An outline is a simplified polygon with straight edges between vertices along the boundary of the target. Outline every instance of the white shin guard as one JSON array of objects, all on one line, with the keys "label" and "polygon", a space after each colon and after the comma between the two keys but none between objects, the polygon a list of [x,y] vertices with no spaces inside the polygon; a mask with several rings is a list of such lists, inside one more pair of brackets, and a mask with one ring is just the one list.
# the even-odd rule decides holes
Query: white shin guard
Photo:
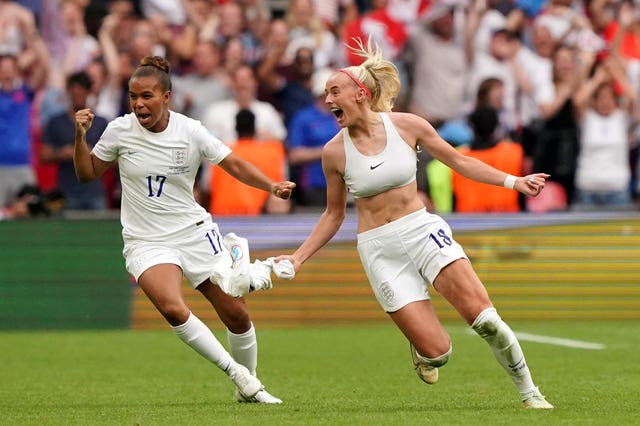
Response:
[{"label": "white shin guard", "polygon": [[489,345],[496,359],[509,375],[522,397],[537,390],[533,382],[520,345],[514,333],[511,329],[501,318],[494,308],[488,308],[481,312],[473,322],[472,327]]},{"label": "white shin guard", "polygon": [[257,368],[258,348],[256,334],[253,324],[251,324],[251,328],[247,331],[241,334],[236,334],[227,329],[227,336],[230,352],[235,361],[245,366],[255,377]]}]

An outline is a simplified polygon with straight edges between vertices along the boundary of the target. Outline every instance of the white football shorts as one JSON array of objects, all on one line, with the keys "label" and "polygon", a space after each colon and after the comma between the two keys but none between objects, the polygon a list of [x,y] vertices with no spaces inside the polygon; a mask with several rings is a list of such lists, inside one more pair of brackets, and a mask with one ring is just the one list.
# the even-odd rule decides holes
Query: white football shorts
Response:
[{"label": "white football shorts", "polygon": [[185,277],[191,284],[195,288],[210,277],[216,263],[220,262],[231,267],[232,261],[230,254],[222,243],[223,237],[220,232],[217,224],[213,223],[211,219],[205,219],[179,233],[174,234],[164,242],[133,241],[124,245],[123,253],[127,270],[137,280],[144,271],[155,265],[167,263],[174,264],[181,268]]},{"label": "white football shorts", "polygon": [[360,233],[357,237],[357,246],[359,255],[370,284],[379,303],[385,312],[394,312],[414,301],[430,300],[426,283],[432,283],[443,268],[457,259],[464,258],[468,259],[461,246],[453,239],[450,227],[440,216],[429,213],[425,210],[420,210],[399,219],[374,229]]}]

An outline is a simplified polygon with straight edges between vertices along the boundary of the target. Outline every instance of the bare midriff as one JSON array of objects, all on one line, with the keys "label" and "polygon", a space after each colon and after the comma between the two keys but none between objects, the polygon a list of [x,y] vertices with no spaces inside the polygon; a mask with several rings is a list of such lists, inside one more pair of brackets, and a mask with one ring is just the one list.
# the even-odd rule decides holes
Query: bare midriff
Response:
[{"label": "bare midriff", "polygon": [[361,233],[379,227],[414,212],[425,208],[424,203],[417,197],[417,183],[414,181],[404,186],[396,188],[394,188],[370,197],[355,199],[355,206],[358,213],[358,223],[357,232]]}]

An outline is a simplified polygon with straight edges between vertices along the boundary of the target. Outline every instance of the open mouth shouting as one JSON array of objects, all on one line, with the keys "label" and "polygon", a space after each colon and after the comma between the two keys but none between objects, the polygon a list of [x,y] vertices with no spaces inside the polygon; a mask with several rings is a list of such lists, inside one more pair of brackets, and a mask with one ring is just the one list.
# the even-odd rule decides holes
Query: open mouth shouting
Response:
[{"label": "open mouth shouting", "polygon": [[343,110],[339,108],[335,108],[335,107],[330,109],[331,111],[334,115],[339,123],[340,123],[342,118],[343,118],[344,114]]},{"label": "open mouth shouting", "polygon": [[151,123],[152,119],[152,115],[150,113],[144,112],[136,112],[136,116],[140,124],[144,127],[148,127]]}]

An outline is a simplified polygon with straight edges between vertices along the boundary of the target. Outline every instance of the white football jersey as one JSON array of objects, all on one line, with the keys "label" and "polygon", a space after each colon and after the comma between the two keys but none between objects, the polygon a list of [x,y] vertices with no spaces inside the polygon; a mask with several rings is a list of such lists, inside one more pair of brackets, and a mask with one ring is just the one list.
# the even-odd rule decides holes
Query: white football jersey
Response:
[{"label": "white football jersey", "polygon": [[121,221],[125,243],[136,240],[165,242],[173,233],[181,231],[208,217],[209,213],[194,200],[193,187],[197,171],[203,159],[217,165],[232,151],[197,121],[171,110],[168,128],[159,133],[151,132],[140,125],[133,113],[117,118],[108,125],[92,152],[103,161],[118,161],[122,191],[121,200]]}]

